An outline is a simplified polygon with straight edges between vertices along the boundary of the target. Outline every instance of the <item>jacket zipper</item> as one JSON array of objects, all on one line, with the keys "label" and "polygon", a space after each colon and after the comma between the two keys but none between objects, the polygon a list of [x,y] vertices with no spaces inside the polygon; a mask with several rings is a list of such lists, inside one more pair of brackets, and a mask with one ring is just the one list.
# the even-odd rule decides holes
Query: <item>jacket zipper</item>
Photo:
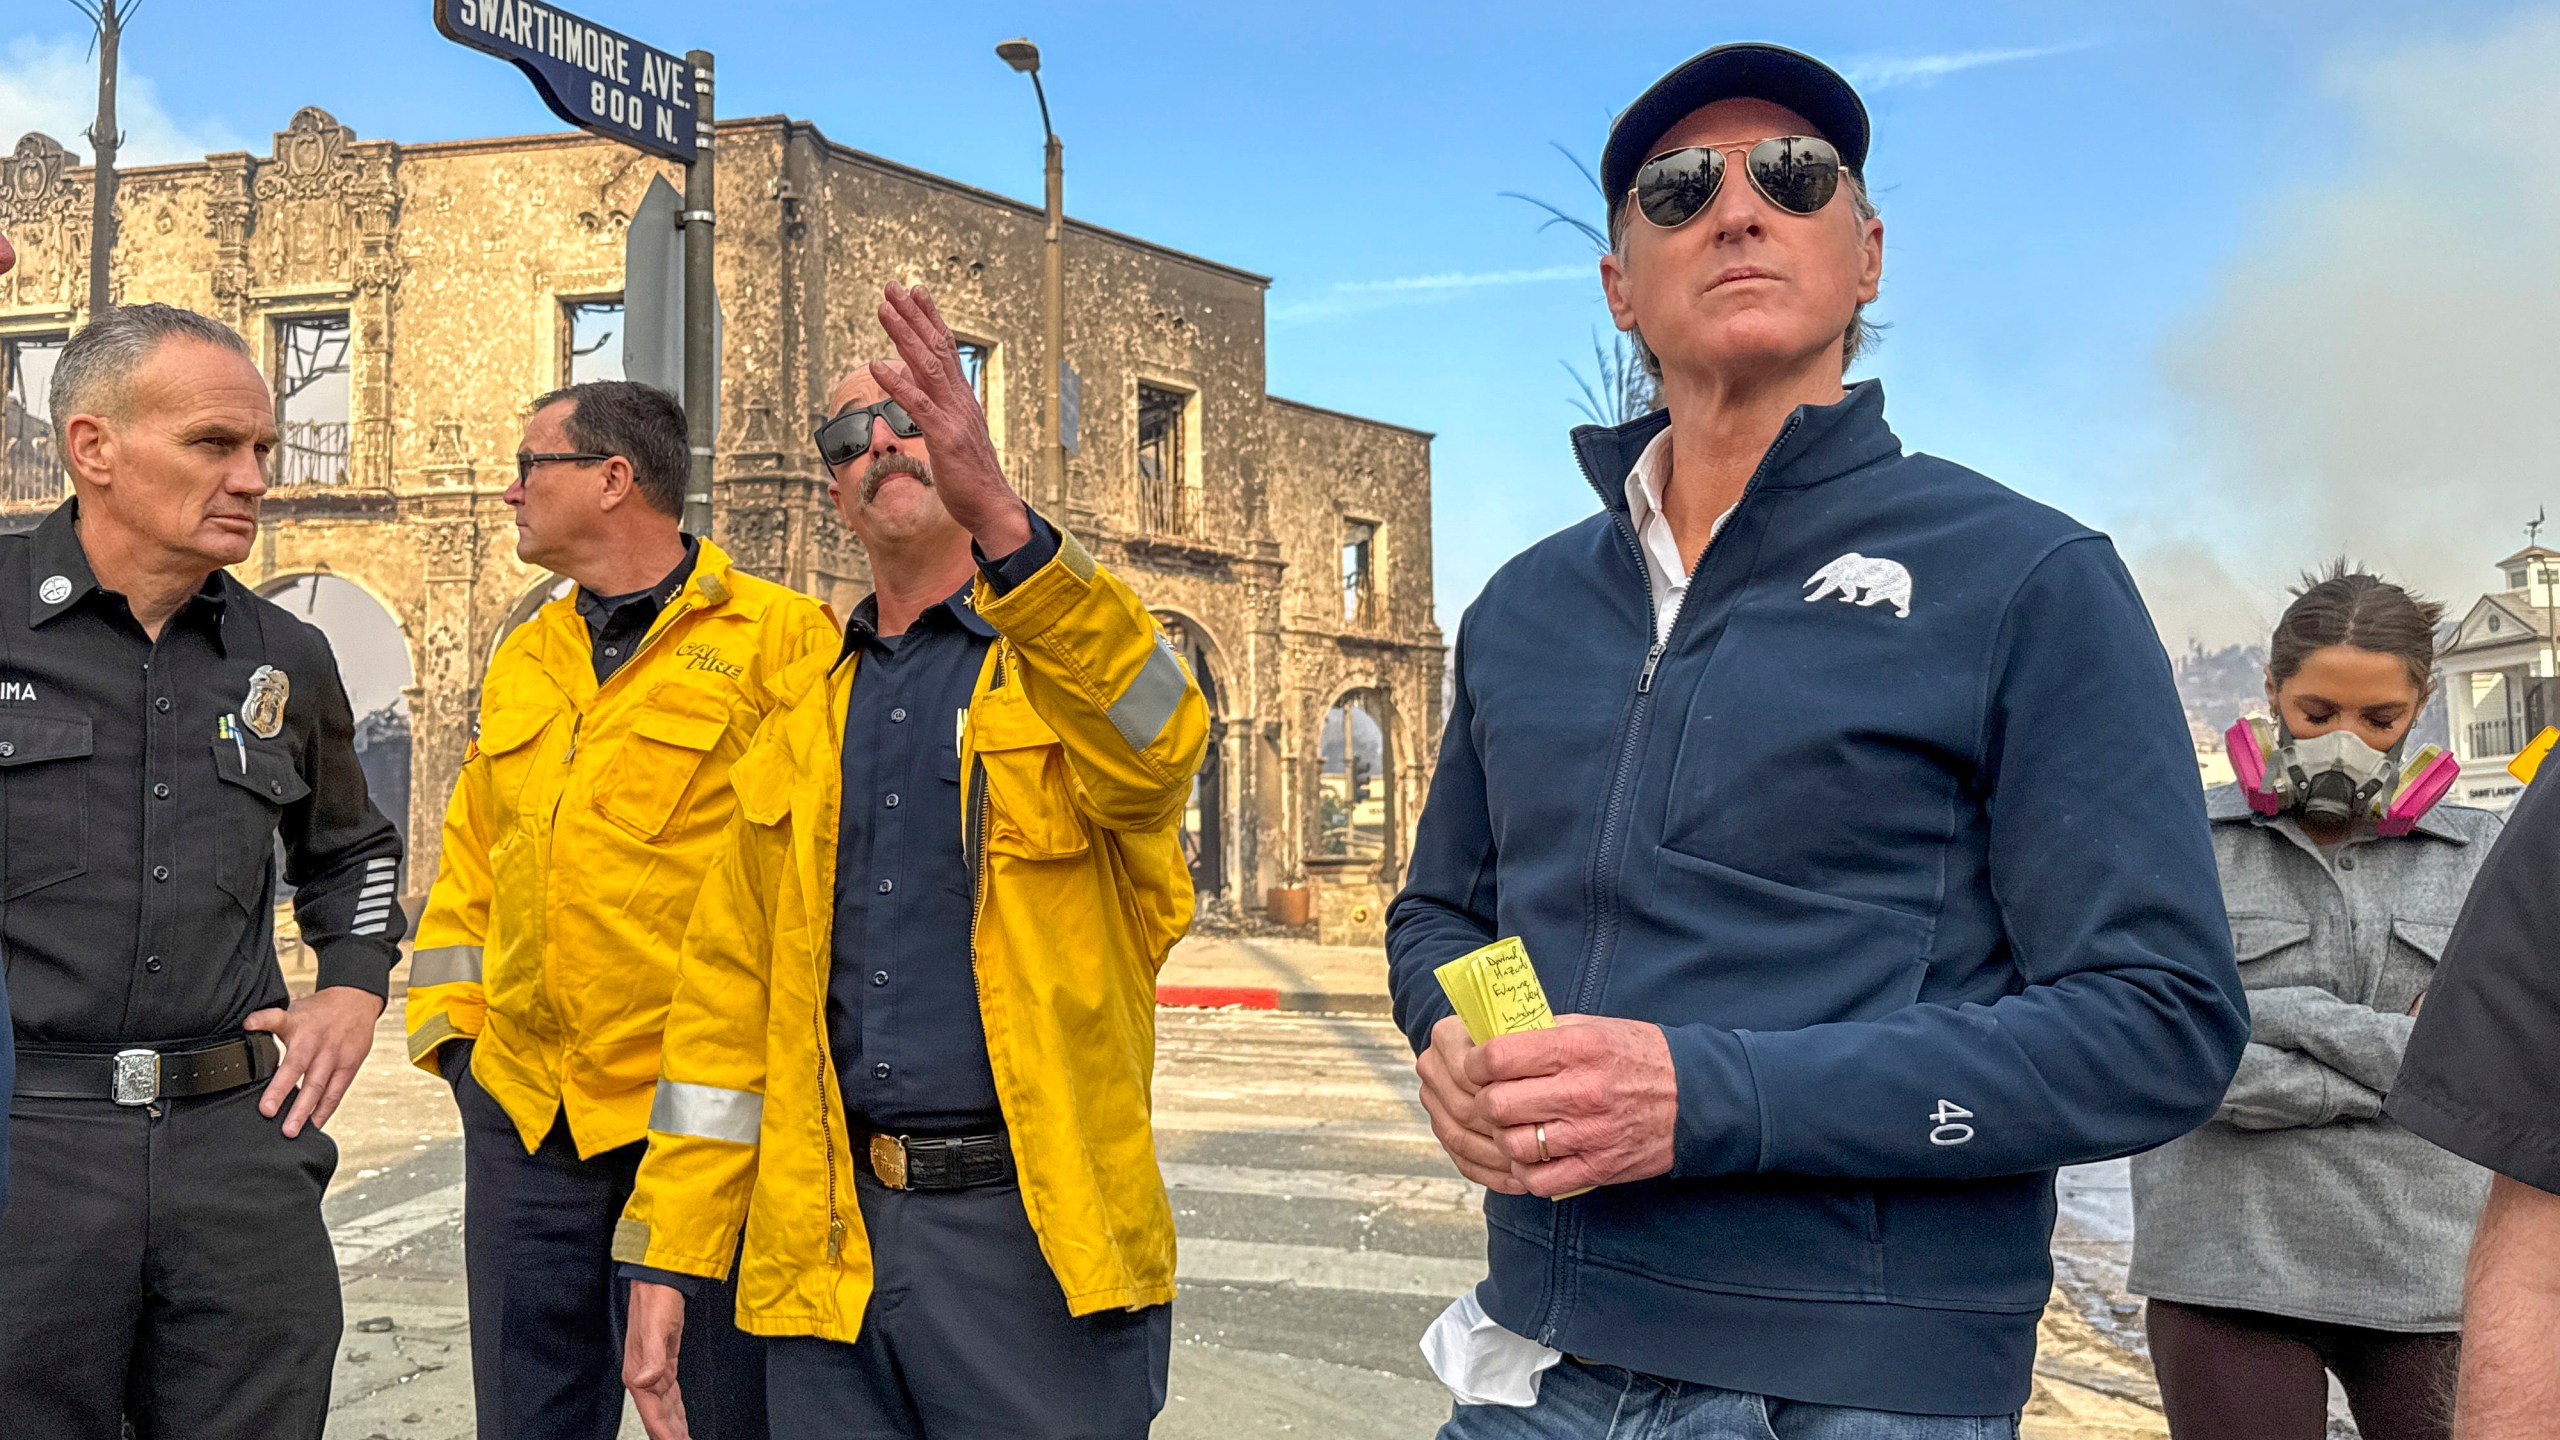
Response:
[{"label": "jacket zipper", "polygon": [[[1597,999],[1603,970],[1594,961],[1614,947],[1620,889],[1611,877],[1623,846],[1631,769],[1650,719],[1649,700],[1655,675],[1672,642],[1680,636],[1695,607],[1685,598],[1668,629],[1655,637],[1641,668],[1604,808],[1596,864],[1587,878],[1586,891],[1598,916],[1597,928],[1578,975],[1570,1009],[1587,1014]],[[1548,1298],[1539,1322],[1539,1344],[1556,1346],[1562,1317],[1568,1228],[1578,1228],[1578,1213],[1569,1214],[1567,1202],[1552,1206]],[[1614,524],[1627,543],[1644,583],[1647,603],[1644,618],[1649,630],[1658,624],[1653,577],[1639,538],[1624,515],[1611,506]],[[1802,409],[1797,410],[1774,439],[1735,502],[1735,512],[1746,502],[1800,423]],[[1599,492],[1580,445],[1574,447],[1575,459],[1587,483]],[[1693,593],[1707,557],[1704,551],[1689,576]]]},{"label": "jacket zipper", "polygon": [[840,1264],[847,1228],[841,1214],[837,1176],[834,1164],[832,1117],[833,1100],[832,1093],[836,1088],[826,1044],[824,984],[819,987],[819,1000],[813,1011],[819,1108],[826,1179],[828,1230],[825,1251],[827,1264]]},{"label": "jacket zipper", "polygon": [[[988,887],[988,865],[987,830],[991,817],[991,800],[982,756],[977,756],[971,765],[974,821],[966,838],[973,877],[973,904],[968,943],[973,992],[983,1021],[984,1009],[983,984],[979,969],[979,936]],[[997,649],[989,690],[1001,688],[1005,682],[1002,648]]]},{"label": "jacket zipper", "polygon": [[[825,1254],[828,1264],[840,1264],[847,1228],[841,1209],[839,1184],[834,1163],[832,1108],[839,1102],[840,1084],[830,1058],[825,1015],[827,987],[830,981],[824,953],[812,957],[816,973],[815,998],[812,1013],[820,1119],[826,1178],[826,1207],[828,1226]],[[850,1116],[848,1112],[848,1152],[851,1147]]]},{"label": "jacket zipper", "polygon": [[[680,599],[664,613],[625,662],[599,687],[598,698],[615,683],[631,672],[643,655],[681,619],[695,608],[691,596]],[[574,714],[570,740],[562,761],[564,765],[573,763],[576,756],[583,719],[587,712],[582,709]]]}]

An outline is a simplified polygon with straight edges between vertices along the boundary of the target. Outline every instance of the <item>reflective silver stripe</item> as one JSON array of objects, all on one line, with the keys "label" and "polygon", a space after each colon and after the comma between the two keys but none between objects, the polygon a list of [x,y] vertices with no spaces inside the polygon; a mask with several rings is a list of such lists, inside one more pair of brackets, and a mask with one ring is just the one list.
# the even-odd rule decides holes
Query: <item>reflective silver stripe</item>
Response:
[{"label": "reflective silver stripe", "polygon": [[452,945],[418,950],[411,960],[409,985],[419,987],[466,982],[477,983],[482,979],[483,947],[476,945]]},{"label": "reflective silver stripe", "polygon": [[759,1137],[763,1096],[751,1092],[661,1079],[658,1084],[648,1128],[669,1135],[705,1138],[754,1145]]},{"label": "reflective silver stripe", "polygon": [[1159,637],[1142,669],[1108,711],[1114,726],[1134,748],[1144,749],[1160,735],[1179,705],[1189,685],[1188,676],[1167,643]]}]

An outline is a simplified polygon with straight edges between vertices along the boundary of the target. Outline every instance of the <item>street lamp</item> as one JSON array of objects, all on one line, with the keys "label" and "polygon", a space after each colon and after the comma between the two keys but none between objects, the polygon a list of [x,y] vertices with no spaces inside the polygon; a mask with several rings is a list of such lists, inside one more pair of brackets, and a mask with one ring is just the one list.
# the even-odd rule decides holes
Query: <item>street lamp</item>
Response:
[{"label": "street lamp", "polygon": [[1040,75],[1039,48],[1025,37],[1000,42],[995,53],[1013,69],[1030,76],[1040,108],[1045,138],[1045,229],[1042,278],[1042,322],[1044,351],[1041,474],[1044,503],[1060,504],[1065,489],[1062,396],[1064,380],[1064,347],[1062,144],[1052,127]]}]

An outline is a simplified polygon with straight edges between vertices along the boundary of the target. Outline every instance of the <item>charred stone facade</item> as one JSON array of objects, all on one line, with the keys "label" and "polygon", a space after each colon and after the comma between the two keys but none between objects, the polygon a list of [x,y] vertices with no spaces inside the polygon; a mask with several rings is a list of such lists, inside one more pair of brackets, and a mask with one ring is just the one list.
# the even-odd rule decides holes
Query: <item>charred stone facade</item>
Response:
[{"label": "charred stone facade", "polygon": [[[1374,938],[1426,787],[1441,723],[1443,639],[1433,620],[1428,435],[1272,398],[1264,391],[1264,278],[1083,224],[1066,229],[1067,358],[1080,380],[1079,442],[1061,495],[1036,495],[1041,215],[1036,209],[834,144],[804,122],[769,117],[720,124],[718,271],[725,321],[714,535],[743,565],[846,608],[868,590],[866,558],[832,511],[810,433],[839,374],[890,349],[873,316],[882,282],[926,283],[961,336],[983,348],[983,387],[1009,474],[1164,615],[1212,697],[1215,740],[1192,835],[1203,897],[1258,912],[1270,890],[1309,886],[1328,939]],[[114,291],[120,303],[166,300],[224,319],[246,336],[285,394],[294,346],[340,336],[338,419],[288,427],[288,450],[245,581],[265,591],[320,573],[361,586],[395,619],[410,651],[412,889],[433,876],[442,806],[465,749],[480,674],[499,639],[559,583],[516,559],[505,490],[526,401],[567,378],[573,306],[620,297],[625,229],[651,179],[675,167],[583,134],[405,145],[358,138],[323,111],[303,109],[262,157],[236,153],[122,175]],[[0,219],[23,259],[0,283],[0,345],[31,356],[84,323],[90,178],[49,138],[29,135],[0,164]],[[25,526],[64,493],[30,396],[4,420],[10,462],[0,524]]]}]

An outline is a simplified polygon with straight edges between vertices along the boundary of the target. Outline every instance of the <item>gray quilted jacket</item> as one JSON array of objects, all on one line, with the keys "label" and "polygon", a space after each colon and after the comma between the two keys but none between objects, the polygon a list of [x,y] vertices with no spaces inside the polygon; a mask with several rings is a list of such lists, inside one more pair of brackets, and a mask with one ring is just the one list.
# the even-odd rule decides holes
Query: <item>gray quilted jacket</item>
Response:
[{"label": "gray quilted jacket", "polygon": [[2381,839],[2367,829],[2325,857],[2290,818],[2255,817],[2236,787],[2218,787],[2206,796],[2225,901],[2252,1014],[2252,1040],[2215,1121],[2131,1162],[2137,1227],[2129,1288],[2152,1297],[2398,1331],[2458,1329],[2464,1256],[2488,1186],[2487,1172],[2432,1145],[2381,1114],[2413,1023],[2406,1011],[2428,984],[2470,884],[2503,822],[2491,811],[2441,804],[2407,838]]}]

